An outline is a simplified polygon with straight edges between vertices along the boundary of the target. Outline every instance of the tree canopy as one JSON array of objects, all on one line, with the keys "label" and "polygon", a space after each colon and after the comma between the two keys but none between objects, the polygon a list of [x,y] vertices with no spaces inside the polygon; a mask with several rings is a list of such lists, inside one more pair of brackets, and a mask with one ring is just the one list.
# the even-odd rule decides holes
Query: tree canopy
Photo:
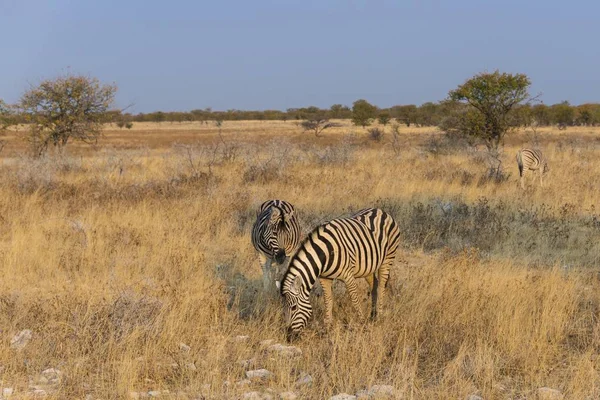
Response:
[{"label": "tree canopy", "polygon": [[30,126],[30,133],[29,138],[37,154],[42,154],[50,144],[56,147],[61,147],[66,145],[70,139],[78,140],[88,143],[96,142],[101,132],[103,122],[106,122],[107,112],[113,101],[117,86],[101,84],[98,79],[80,75],[66,75],[44,81],[24,93],[20,100],[19,107],[26,116]]},{"label": "tree canopy", "polygon": [[506,133],[512,128],[516,126],[516,119],[512,118],[512,114],[516,107],[530,99],[529,92],[530,80],[525,74],[513,74],[496,72],[490,73],[479,73],[454,90],[450,91],[448,97],[450,101],[464,103],[467,107],[461,109],[462,114],[456,119],[457,123],[454,127],[445,127],[448,129],[461,131],[462,133],[482,139],[488,148],[498,148]]}]

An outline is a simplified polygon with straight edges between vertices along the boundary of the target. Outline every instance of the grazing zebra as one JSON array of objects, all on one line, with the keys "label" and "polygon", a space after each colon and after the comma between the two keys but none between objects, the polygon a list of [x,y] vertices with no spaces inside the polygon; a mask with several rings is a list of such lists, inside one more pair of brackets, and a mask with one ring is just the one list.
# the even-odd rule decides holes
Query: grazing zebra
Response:
[{"label": "grazing zebra", "polygon": [[286,257],[290,256],[297,246],[300,240],[301,234],[301,230],[294,207],[288,202],[280,200],[270,200],[263,203],[258,210],[257,217],[252,230],[252,242],[259,255],[259,260],[263,273],[263,284],[266,291],[270,289],[273,284],[273,280],[271,266],[273,259],[280,267],[285,261]]},{"label": "grazing zebra", "polygon": [[360,305],[355,278],[366,278],[371,287],[371,317],[375,318],[381,310],[381,303],[377,298],[383,296],[392,265],[399,245],[399,227],[390,215],[380,209],[368,208],[360,211],[351,217],[334,219],[317,227],[306,237],[292,257],[281,284],[281,294],[284,300],[284,311],[287,327],[288,340],[294,339],[305,326],[312,312],[309,294],[318,278],[323,288],[325,308],[325,324],[330,325],[333,319],[332,283],[335,278],[344,281],[355,309],[361,320],[363,315]]},{"label": "grazing zebra", "polygon": [[524,189],[524,177],[525,171],[533,171],[538,170],[540,178],[540,185],[543,186],[543,175],[549,171],[547,161],[540,150],[528,148],[524,148],[517,152],[516,158],[519,170],[520,180],[521,187]]}]

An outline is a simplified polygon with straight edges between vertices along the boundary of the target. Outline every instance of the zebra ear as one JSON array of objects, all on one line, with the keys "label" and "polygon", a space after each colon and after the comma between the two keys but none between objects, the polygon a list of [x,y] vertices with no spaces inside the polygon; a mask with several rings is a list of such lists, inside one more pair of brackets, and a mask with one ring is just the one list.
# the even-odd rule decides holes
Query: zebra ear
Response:
[{"label": "zebra ear", "polygon": [[270,217],[270,222],[273,223],[277,221],[281,215],[281,211],[277,208],[273,207],[271,208]]},{"label": "zebra ear", "polygon": [[293,210],[290,211],[290,212],[286,214],[286,216],[288,219],[292,219],[295,215],[295,211]]}]

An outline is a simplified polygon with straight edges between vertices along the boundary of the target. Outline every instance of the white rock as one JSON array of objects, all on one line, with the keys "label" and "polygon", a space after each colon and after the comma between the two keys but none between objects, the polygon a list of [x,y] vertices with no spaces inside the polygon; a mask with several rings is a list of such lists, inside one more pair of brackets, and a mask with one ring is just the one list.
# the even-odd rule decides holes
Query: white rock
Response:
[{"label": "white rock", "polygon": [[390,397],[394,397],[395,394],[395,390],[393,386],[389,385],[375,385],[371,387],[369,391],[372,396],[381,397],[385,396]]},{"label": "white rock", "polygon": [[467,400],[484,400],[481,396],[473,394],[472,394],[467,397]]},{"label": "white rock", "polygon": [[12,338],[10,344],[11,348],[15,349],[16,350],[22,350],[28,343],[31,340],[32,336],[32,331],[28,329],[26,329],[21,331]]},{"label": "white rock", "polygon": [[148,393],[147,393],[149,397],[160,397],[162,395],[161,391],[156,390],[154,391],[148,391]]},{"label": "white rock", "polygon": [[9,397],[14,393],[14,389],[12,388],[3,388],[2,391],[2,396],[5,397]]},{"label": "white rock", "polygon": [[180,351],[187,353],[190,352],[191,348],[190,346],[184,343],[179,343],[179,347]]},{"label": "white rock", "polygon": [[537,390],[538,398],[541,400],[561,400],[565,397],[564,396],[559,390],[546,387],[542,387]]},{"label": "white rock", "polygon": [[43,371],[42,372],[39,380],[42,383],[54,385],[59,384],[62,380],[62,372],[59,370],[54,368],[50,368]]},{"label": "white rock", "polygon": [[275,340],[273,339],[267,339],[259,342],[259,344],[261,347],[265,347],[269,346],[275,342]]},{"label": "white rock", "polygon": [[239,335],[234,338],[234,340],[237,342],[247,342],[250,338],[249,336],[245,335]]},{"label": "white rock", "polygon": [[395,395],[395,389],[390,385],[374,385],[369,389],[365,390],[361,390],[356,393],[357,400],[366,399],[380,399],[389,398],[387,399],[397,398]]},{"label": "white rock", "polygon": [[265,369],[257,369],[259,370],[254,370],[246,371],[246,377],[249,379],[266,379],[272,376],[272,373]]},{"label": "white rock", "polygon": [[298,386],[300,386],[309,385],[313,383],[313,379],[312,376],[307,374],[301,377],[297,380],[295,384]]},{"label": "white rock", "polygon": [[186,369],[192,371],[196,371],[197,369],[197,368],[194,363],[186,363],[185,366]]},{"label": "white rock", "polygon": [[344,393],[342,393],[331,397],[330,398],[329,400],[356,400],[357,398],[356,396]]},{"label": "white rock", "polygon": [[299,348],[295,346],[287,346],[280,344],[275,344],[268,347],[267,346],[267,351],[271,352],[278,353],[285,356],[292,356],[301,355],[303,351]]},{"label": "white rock", "polygon": [[289,392],[284,392],[279,394],[279,399],[282,400],[296,400],[298,399],[298,395],[296,393],[287,391]]},{"label": "white rock", "polygon": [[244,393],[241,397],[241,399],[248,400],[273,400],[273,396],[271,394],[258,392],[254,391],[256,392],[250,392]]}]

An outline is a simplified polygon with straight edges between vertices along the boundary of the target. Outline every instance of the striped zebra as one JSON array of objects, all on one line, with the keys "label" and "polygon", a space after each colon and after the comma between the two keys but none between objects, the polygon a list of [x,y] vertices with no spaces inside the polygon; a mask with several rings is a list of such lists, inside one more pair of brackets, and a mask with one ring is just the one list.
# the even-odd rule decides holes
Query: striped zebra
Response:
[{"label": "striped zebra", "polygon": [[365,278],[371,287],[371,317],[375,318],[381,310],[381,303],[378,298],[383,296],[392,265],[399,245],[399,227],[390,215],[379,209],[370,208],[362,210],[350,217],[334,219],[317,227],[307,236],[291,259],[282,281],[280,290],[284,301],[284,311],[287,327],[288,340],[293,339],[306,325],[312,313],[312,307],[308,296],[318,278],[323,288],[326,325],[330,325],[333,319],[332,281],[338,279],[344,281],[359,318],[363,318],[357,290],[356,278]]},{"label": "striped zebra", "polygon": [[549,171],[547,161],[540,150],[528,148],[524,148],[517,152],[516,158],[519,170],[521,188],[524,189],[524,179],[525,171],[539,171],[540,181],[540,185],[543,186],[543,175]]},{"label": "striped zebra", "polygon": [[293,205],[288,202],[281,200],[268,200],[261,205],[257,213],[257,218],[252,229],[252,244],[257,251],[259,256],[259,260],[263,273],[263,284],[265,292],[270,290],[273,284],[273,279],[271,265],[274,260],[278,265],[276,275],[279,275],[279,268],[293,252],[299,243],[301,235],[301,231],[297,216]]}]

